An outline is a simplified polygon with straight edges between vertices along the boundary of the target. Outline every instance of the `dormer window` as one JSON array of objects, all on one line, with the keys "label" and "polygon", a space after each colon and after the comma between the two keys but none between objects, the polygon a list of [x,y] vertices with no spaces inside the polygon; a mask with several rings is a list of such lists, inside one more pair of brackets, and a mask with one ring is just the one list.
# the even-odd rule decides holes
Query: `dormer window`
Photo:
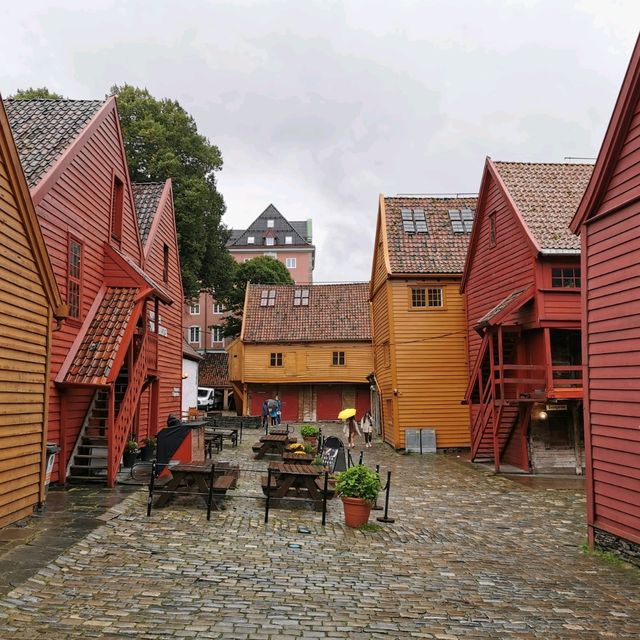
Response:
[{"label": "dormer window", "polygon": [[275,302],[276,290],[262,290],[261,294],[260,307],[274,306]]},{"label": "dormer window", "polygon": [[275,244],[275,238],[273,237],[268,237],[270,236],[266,237],[265,238],[265,245],[268,246],[274,246]]},{"label": "dormer window", "polygon": [[292,236],[285,236],[285,244],[291,245],[292,243],[293,245],[293,240]]},{"label": "dormer window", "polygon": [[408,233],[428,233],[428,228],[424,209],[420,208],[412,209],[402,208],[401,213],[403,226],[403,230]]},{"label": "dormer window", "polygon": [[472,229],[474,217],[474,212],[469,209],[462,209],[460,210],[449,210],[449,217],[452,225],[453,233],[470,233]]},{"label": "dormer window", "polygon": [[294,295],[294,306],[309,306],[309,289],[299,289],[295,290]]},{"label": "dormer window", "polygon": [[247,239],[247,244],[255,244],[255,237],[253,236],[248,236]]},{"label": "dormer window", "polygon": [[268,219],[267,222],[267,228],[274,228],[274,220],[272,219]]}]

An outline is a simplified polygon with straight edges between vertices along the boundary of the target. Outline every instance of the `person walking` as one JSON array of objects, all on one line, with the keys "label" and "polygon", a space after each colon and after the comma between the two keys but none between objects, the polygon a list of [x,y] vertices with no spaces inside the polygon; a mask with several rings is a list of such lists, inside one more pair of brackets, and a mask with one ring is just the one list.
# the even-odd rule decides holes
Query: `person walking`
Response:
[{"label": "person walking", "polygon": [[275,396],[276,404],[276,424],[279,425],[281,424],[281,406],[282,408],[281,402],[278,395]]},{"label": "person walking", "polygon": [[264,400],[262,407],[262,427],[265,428],[268,426],[269,422],[269,411],[268,400]]},{"label": "person walking", "polygon": [[348,438],[348,448],[355,448],[355,441],[356,435],[361,435],[360,428],[358,423],[353,416],[346,420],[343,429],[344,436]]},{"label": "person walking", "polygon": [[370,411],[366,411],[361,421],[360,426],[361,430],[364,435],[365,441],[365,447],[369,448],[372,446],[373,424],[373,420]]}]

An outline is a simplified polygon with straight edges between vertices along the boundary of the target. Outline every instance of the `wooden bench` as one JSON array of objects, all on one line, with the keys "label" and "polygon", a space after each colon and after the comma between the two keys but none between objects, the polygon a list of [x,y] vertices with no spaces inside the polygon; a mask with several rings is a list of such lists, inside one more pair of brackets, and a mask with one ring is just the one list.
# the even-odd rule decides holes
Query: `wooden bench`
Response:
[{"label": "wooden bench", "polygon": [[[335,481],[330,479],[328,483],[327,492],[327,498],[332,499],[335,495]],[[323,493],[324,491],[324,477],[316,478],[315,482],[320,492]]]}]

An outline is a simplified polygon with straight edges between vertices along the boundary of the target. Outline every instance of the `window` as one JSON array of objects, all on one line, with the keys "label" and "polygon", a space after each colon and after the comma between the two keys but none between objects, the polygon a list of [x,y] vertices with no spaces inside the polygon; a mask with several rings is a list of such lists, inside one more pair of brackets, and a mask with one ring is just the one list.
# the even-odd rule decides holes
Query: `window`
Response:
[{"label": "window", "polygon": [[273,367],[282,367],[283,365],[283,353],[279,352],[274,353],[273,351],[270,355],[270,366]]},{"label": "window", "polygon": [[260,306],[264,307],[267,306],[275,306],[275,297],[276,293],[275,290],[262,290],[261,297]]},{"label": "window", "polygon": [[289,268],[296,268],[297,261],[296,258],[286,258],[285,263],[286,267]]},{"label": "window", "polygon": [[269,237],[265,237],[265,245],[268,246],[274,246],[275,244],[275,238],[273,237],[267,236]]},{"label": "window", "polygon": [[163,251],[163,281],[167,284],[169,277],[169,246],[166,244],[164,244]]},{"label": "window", "polygon": [[439,287],[432,288],[411,288],[411,308],[417,309],[428,308],[443,308],[443,289]]},{"label": "window", "polygon": [[225,312],[224,311],[224,307],[221,303],[217,303],[217,302],[213,304],[213,313],[217,314]]},{"label": "window", "polygon": [[198,303],[193,303],[195,304],[191,304],[189,309],[190,315],[199,315],[200,313],[200,304]]},{"label": "window", "polygon": [[449,216],[454,233],[470,233],[472,229],[474,217],[473,211],[469,209],[462,209],[460,210],[449,210]]},{"label": "window", "polygon": [[427,306],[430,308],[434,308],[443,307],[443,292],[442,288],[429,288],[427,291]]},{"label": "window", "polygon": [[552,288],[581,288],[581,270],[577,267],[559,267],[557,268],[552,268]]},{"label": "window", "polygon": [[401,213],[403,226],[403,230],[408,233],[428,233],[428,229],[424,209],[420,208],[416,209],[412,209],[402,208]]},{"label": "window", "polygon": [[332,360],[332,364],[335,366],[344,366],[345,364],[345,352],[343,351],[334,351],[333,353]]},{"label": "window", "polygon": [[223,341],[222,331],[222,327],[220,326],[215,326],[211,327],[211,340],[212,344],[217,343],[219,343]]},{"label": "window", "polygon": [[309,306],[309,289],[297,289],[294,293],[294,306]]},{"label": "window", "polygon": [[123,181],[118,177],[114,175],[111,209],[111,236],[116,242],[118,246],[120,246],[122,234],[123,216],[123,210],[124,188]]},{"label": "window", "polygon": [[200,345],[200,326],[192,326],[190,327],[189,328],[189,342],[192,343]]},{"label": "window", "polygon": [[273,228],[274,226],[274,220],[272,219],[268,219],[267,222],[267,228]]},{"label": "window", "polygon": [[255,244],[255,237],[253,236],[248,236],[247,239],[247,244]]},{"label": "window", "polygon": [[83,258],[82,253],[82,243],[70,237],[69,242],[68,271],[67,290],[67,303],[69,307],[69,314],[70,318],[81,319],[82,279],[82,262]]},{"label": "window", "polygon": [[291,245],[292,243],[293,245],[293,240],[292,236],[285,236],[285,244]]},{"label": "window", "polygon": [[412,288],[411,293],[411,306],[414,308],[422,308],[426,307],[426,288]]},{"label": "window", "polygon": [[496,244],[496,225],[495,214],[491,214],[489,217],[490,230],[489,233],[489,246],[493,248]]},{"label": "window", "polygon": [[276,259],[278,255],[277,252],[266,252],[262,255]]}]

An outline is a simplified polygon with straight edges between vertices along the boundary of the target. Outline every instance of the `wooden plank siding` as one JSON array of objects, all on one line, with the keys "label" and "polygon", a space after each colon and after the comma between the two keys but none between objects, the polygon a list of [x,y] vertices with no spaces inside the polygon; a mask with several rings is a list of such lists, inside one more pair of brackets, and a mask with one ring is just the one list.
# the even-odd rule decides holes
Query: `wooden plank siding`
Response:
[{"label": "wooden plank siding", "polygon": [[55,288],[49,264],[45,264],[44,246],[26,182],[20,165],[3,106],[0,99],[0,216],[2,223],[0,230],[0,528],[30,514],[35,506],[44,499],[44,448],[47,440],[48,374],[53,311],[61,303],[57,289],[53,300],[47,287],[47,279],[51,278],[48,286]]}]

